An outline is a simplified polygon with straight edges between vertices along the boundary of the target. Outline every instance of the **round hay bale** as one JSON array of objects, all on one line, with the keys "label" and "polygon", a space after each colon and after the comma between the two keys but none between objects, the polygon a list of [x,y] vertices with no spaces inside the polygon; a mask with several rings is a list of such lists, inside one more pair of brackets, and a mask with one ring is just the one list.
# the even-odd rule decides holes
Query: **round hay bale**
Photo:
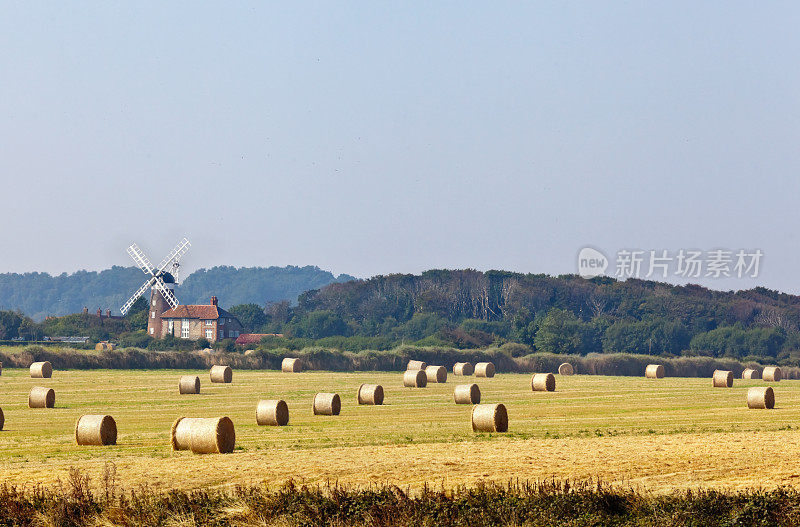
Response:
[{"label": "round hay bale", "polygon": [[761,379],[761,374],[760,370],[751,368],[748,368],[743,370],[742,375],[742,379]]},{"label": "round hay bale", "polygon": [[773,409],[775,403],[774,390],[770,387],[750,387],[747,393],[747,406],[751,409]]},{"label": "round hay bale", "polygon": [[98,446],[115,445],[117,438],[117,428],[116,423],[113,417],[109,415],[82,415],[77,421],[75,427],[75,440],[77,445],[93,445]]},{"label": "round hay bale", "polygon": [[447,370],[442,366],[428,366],[425,370],[425,375],[426,373],[428,383],[445,383],[447,378]]},{"label": "round hay bale", "polygon": [[232,368],[229,366],[217,365],[211,366],[210,375],[210,379],[212,383],[232,383]]},{"label": "round hay bale", "polygon": [[414,360],[409,360],[408,364],[407,365],[407,370],[425,370],[428,366],[426,362],[422,361]]},{"label": "round hay bale", "polygon": [[495,373],[495,368],[493,362],[481,362],[476,364],[474,369],[474,373],[476,377],[482,377],[489,378],[494,377]]},{"label": "round hay bale", "polygon": [[179,417],[173,424],[171,430],[171,444],[173,450],[189,450],[192,427],[194,422],[199,420],[202,418],[193,418]]},{"label": "round hay bale", "polygon": [[51,363],[47,361],[40,362],[35,362],[31,364],[30,369],[30,374],[31,378],[51,378],[53,370]]},{"label": "round hay bale", "polygon": [[411,387],[422,388],[426,387],[427,383],[427,376],[424,370],[407,370],[403,376],[403,383],[405,387]]},{"label": "round hay bale", "polygon": [[228,417],[214,418],[182,418],[177,419],[173,425],[171,432],[171,441],[173,450],[190,450],[194,453],[229,453],[233,451],[235,444],[235,432],[233,423]]},{"label": "round hay bale", "polygon": [[569,363],[562,363],[559,367],[557,372],[561,375],[567,376],[572,375],[574,374],[574,370],[573,366]]},{"label": "round hay bale", "polygon": [[474,368],[472,364],[468,362],[456,362],[453,367],[453,375],[470,376],[474,374]]},{"label": "round hay bale", "polygon": [[724,370],[715,370],[713,374],[712,381],[713,387],[733,387],[733,372]]},{"label": "round hay bale", "polygon": [[341,408],[341,400],[338,394],[334,393],[317,393],[314,397],[312,407],[314,415],[339,415]]},{"label": "round hay bale", "polygon": [[287,373],[297,373],[302,371],[302,361],[298,358],[283,358],[281,366],[281,371]]},{"label": "round hay bale", "polygon": [[457,385],[454,390],[454,400],[456,404],[476,404],[480,403],[481,395],[478,384],[471,384]]},{"label": "round hay bale", "polygon": [[651,364],[646,367],[645,377],[651,379],[659,379],[665,377],[665,370],[663,365],[657,364]]},{"label": "round hay bale", "polygon": [[198,376],[186,375],[180,377],[179,382],[179,394],[200,394],[200,380]]},{"label": "round hay bale", "polygon": [[555,377],[552,373],[539,373],[532,376],[531,385],[533,391],[554,391],[556,382]]},{"label": "round hay bale", "polygon": [[382,405],[384,400],[384,391],[382,385],[372,384],[362,384],[359,388],[357,394],[357,401],[359,405]]},{"label": "round hay bale", "polygon": [[507,432],[508,428],[508,417],[506,407],[502,404],[478,404],[473,407],[471,422],[473,431],[488,432]]},{"label": "round hay bale", "polygon": [[261,400],[257,403],[256,414],[256,421],[258,425],[281,426],[286,426],[289,421],[289,412],[287,403],[283,400]]},{"label": "round hay bale", "polygon": [[53,408],[55,401],[55,393],[52,388],[42,387],[32,387],[29,393],[29,408]]},{"label": "round hay bale", "polygon": [[782,378],[782,370],[777,366],[768,366],[763,369],[762,380],[770,382],[779,382]]}]

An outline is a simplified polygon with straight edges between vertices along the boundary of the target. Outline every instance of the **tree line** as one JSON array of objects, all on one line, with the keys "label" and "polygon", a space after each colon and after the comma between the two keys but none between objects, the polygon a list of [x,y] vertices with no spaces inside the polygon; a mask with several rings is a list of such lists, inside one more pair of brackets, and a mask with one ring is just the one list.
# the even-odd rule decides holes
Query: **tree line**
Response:
[{"label": "tree line", "polygon": [[693,355],[751,360],[796,358],[794,352],[800,349],[800,297],[762,288],[732,292],[710,290],[697,285],[678,286],[659,282],[631,279],[622,282],[609,277],[585,279],[575,275],[554,276],[497,271],[433,270],[417,275],[397,274],[326,286],[300,295],[297,306],[284,305],[250,306],[235,309],[254,314],[250,325],[268,333],[282,333],[307,345],[309,341],[338,341],[348,349],[387,348],[402,343],[473,348],[506,342],[522,343],[534,351],[561,354],[620,353],[659,355]]},{"label": "tree line", "polygon": [[[652,355],[725,357],[740,360],[767,360],[796,361],[800,355],[800,297],[762,288],[733,292],[715,291],[696,285],[679,286],[635,279],[619,281],[609,277],[586,279],[573,275],[554,276],[497,271],[451,270],[431,270],[418,275],[397,274],[330,284],[301,293],[295,305],[288,300],[240,303],[230,308],[250,332],[280,334],[284,337],[265,337],[258,347],[266,349],[324,346],[341,350],[386,350],[402,344],[475,349],[512,342],[529,351],[559,354],[620,353]],[[16,312],[0,313],[0,340],[37,331],[50,335],[87,335],[94,339],[119,339],[124,346],[188,349],[206,344],[181,341],[152,341],[145,333],[147,308],[146,302],[136,305],[125,319],[104,321],[73,315],[37,324]]]}]

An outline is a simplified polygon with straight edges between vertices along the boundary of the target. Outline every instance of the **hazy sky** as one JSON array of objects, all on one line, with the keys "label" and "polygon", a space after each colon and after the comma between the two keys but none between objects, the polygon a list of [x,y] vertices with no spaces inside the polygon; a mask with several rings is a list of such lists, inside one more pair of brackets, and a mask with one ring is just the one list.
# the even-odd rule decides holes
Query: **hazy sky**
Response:
[{"label": "hazy sky", "polygon": [[610,255],[621,249],[762,249],[761,273],[757,280],[694,280],[716,288],[769,287],[800,293],[798,226],[800,218],[800,6],[795,2],[727,2],[669,2],[503,3],[433,2],[201,3],[192,2],[0,3],[0,175],[3,185],[0,272],[47,271],[53,273],[131,264],[124,248],[135,240],[156,262],[185,234],[194,243],[186,267],[311,265],[359,276],[440,268],[492,268],[557,274],[575,272],[577,252],[588,244]]}]

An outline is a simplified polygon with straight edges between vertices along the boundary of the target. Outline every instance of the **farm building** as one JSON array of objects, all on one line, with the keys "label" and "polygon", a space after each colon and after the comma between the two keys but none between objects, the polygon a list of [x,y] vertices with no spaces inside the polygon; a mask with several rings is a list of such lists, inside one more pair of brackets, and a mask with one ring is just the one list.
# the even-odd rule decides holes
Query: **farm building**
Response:
[{"label": "farm building", "polygon": [[148,333],[153,336],[164,337],[170,334],[176,337],[195,340],[204,337],[211,342],[230,338],[235,339],[241,334],[243,327],[237,317],[218,306],[218,297],[212,296],[210,305],[181,305],[165,310],[165,305],[157,300],[163,298],[159,295],[154,295],[151,301],[151,309],[148,321]]}]

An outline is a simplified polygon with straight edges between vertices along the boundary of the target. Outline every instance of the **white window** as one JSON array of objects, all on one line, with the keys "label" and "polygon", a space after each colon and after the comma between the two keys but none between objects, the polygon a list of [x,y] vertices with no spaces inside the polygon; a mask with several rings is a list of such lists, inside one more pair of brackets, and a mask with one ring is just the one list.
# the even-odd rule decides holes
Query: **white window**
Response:
[{"label": "white window", "polygon": [[154,319],[155,317],[155,311],[151,311],[151,319]]},{"label": "white window", "polygon": [[168,333],[174,335],[174,322],[173,320],[169,320],[168,323]]},{"label": "white window", "polygon": [[205,320],[205,325],[208,326],[212,326],[213,324],[213,320]]},{"label": "white window", "polygon": [[181,337],[184,338],[189,338],[189,327],[190,321],[187,319],[183,319],[182,322],[181,333]]},{"label": "white window", "polygon": [[213,339],[213,329],[206,329],[205,332],[205,338],[210,341],[211,340]]},{"label": "white window", "polygon": [[152,328],[149,328],[149,332],[151,335],[154,334],[154,328],[150,327]]},{"label": "white window", "polygon": [[152,306],[155,306],[156,304],[156,300],[154,300],[156,299],[152,300]]}]

